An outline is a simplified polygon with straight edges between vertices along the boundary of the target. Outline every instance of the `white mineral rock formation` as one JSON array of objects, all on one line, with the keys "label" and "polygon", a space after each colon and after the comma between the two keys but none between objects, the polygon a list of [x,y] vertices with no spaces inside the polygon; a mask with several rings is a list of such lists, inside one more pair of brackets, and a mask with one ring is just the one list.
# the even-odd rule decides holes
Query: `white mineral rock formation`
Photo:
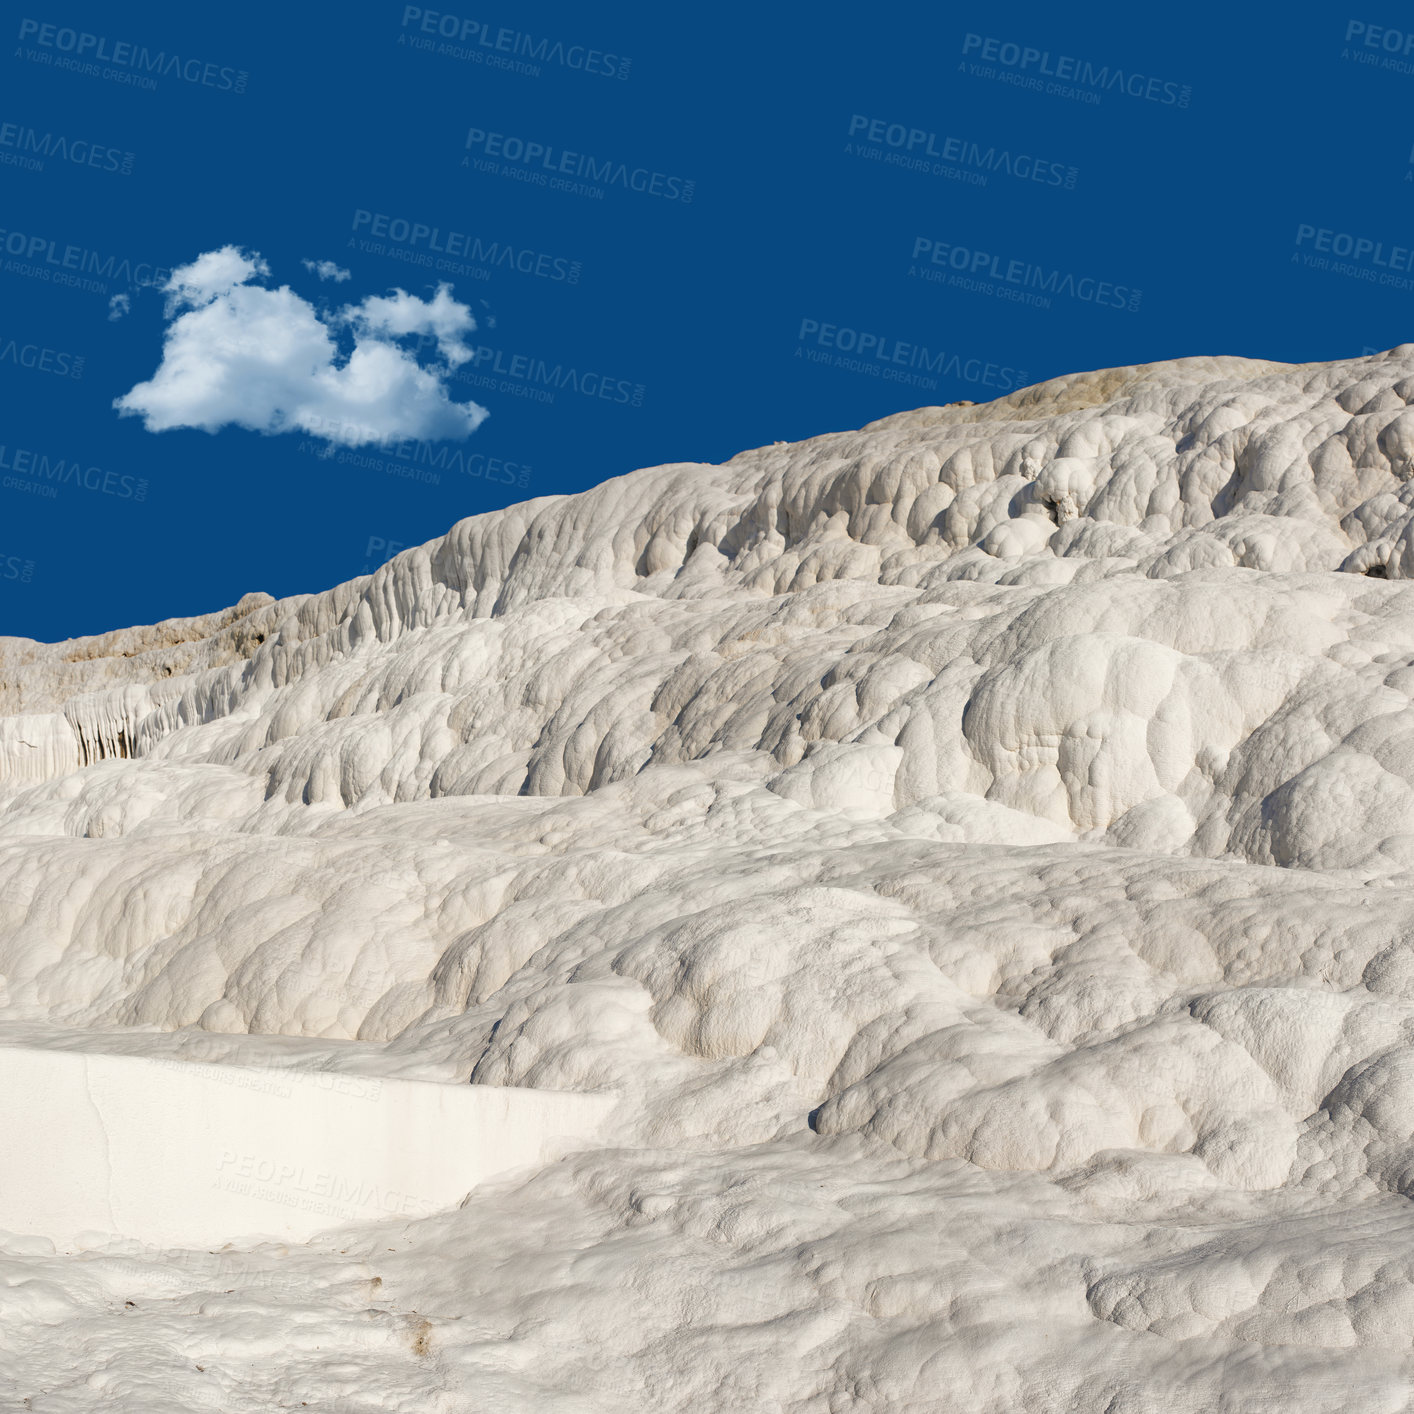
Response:
[{"label": "white mineral rock formation", "polygon": [[115,1236],[75,1254],[21,1233],[0,1240],[0,1373],[8,1406],[55,1414],[94,1410],[643,1414],[1018,1414],[1403,1412],[1414,1398],[1414,593],[1414,344],[1373,357],[1304,367],[1204,357],[1060,378],[983,406],[928,408],[714,465],[668,465],[478,517],[336,590],[54,645],[0,639],[0,1035],[8,1045],[617,1096],[604,1145],[480,1186],[456,1212],[351,1227],[307,1243],[163,1252]]},{"label": "white mineral rock formation", "polygon": [[379,1219],[426,1216],[456,1205],[485,1178],[589,1147],[614,1098],[510,1087],[457,1085],[299,1069],[216,1064],[48,1046],[29,1047],[0,1044],[0,1129],[26,1141],[0,1146],[0,1219],[19,1233],[49,1237],[69,1252],[92,1246],[94,1237],[125,1237],[164,1247],[218,1247],[239,1236],[303,1241],[331,1227]]}]

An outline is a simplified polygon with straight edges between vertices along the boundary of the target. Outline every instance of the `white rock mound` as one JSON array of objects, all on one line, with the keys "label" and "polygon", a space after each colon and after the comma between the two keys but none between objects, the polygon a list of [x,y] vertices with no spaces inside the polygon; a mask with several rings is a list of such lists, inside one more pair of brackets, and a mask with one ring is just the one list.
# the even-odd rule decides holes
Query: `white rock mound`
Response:
[{"label": "white rock mound", "polygon": [[778,1411],[1404,1411],[1414,1396],[1414,1217],[1414,585],[1414,344],[1370,358],[1307,366],[1201,358],[1059,378],[983,406],[928,408],[714,465],[673,464],[479,517],[337,590],[55,645],[0,641],[0,1042],[618,1095],[613,1145],[475,1192],[456,1214],[360,1228],[309,1246],[161,1253],[118,1241],[70,1255],[18,1234],[0,1246],[0,1373],[35,1410],[144,1409]]}]

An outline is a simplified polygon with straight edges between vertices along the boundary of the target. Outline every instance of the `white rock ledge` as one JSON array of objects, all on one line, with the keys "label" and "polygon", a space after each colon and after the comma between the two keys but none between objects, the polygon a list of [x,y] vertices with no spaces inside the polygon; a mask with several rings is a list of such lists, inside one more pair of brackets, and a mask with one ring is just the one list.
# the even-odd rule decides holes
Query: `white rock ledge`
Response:
[{"label": "white rock ledge", "polygon": [[0,1125],[10,1141],[0,1148],[0,1229],[43,1236],[72,1251],[118,1235],[165,1247],[210,1247],[257,1236],[300,1242],[322,1230],[362,1221],[420,1217],[457,1205],[474,1185],[495,1174],[544,1162],[591,1143],[615,1096],[393,1079],[341,1073],[218,1065],[130,1056],[0,1046]]}]

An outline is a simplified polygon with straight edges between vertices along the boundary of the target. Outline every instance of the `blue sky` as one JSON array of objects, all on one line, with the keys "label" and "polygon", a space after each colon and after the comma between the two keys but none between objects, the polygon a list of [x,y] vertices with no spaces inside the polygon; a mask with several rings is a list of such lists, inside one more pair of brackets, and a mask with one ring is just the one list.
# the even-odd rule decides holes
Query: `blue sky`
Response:
[{"label": "blue sky", "polygon": [[[747,447],[847,428],[913,405],[986,398],[1068,371],[1209,352],[1303,361],[1353,356],[1414,338],[1414,21],[1393,8],[1299,18],[1290,9],[1205,6],[1144,21],[1129,7],[1075,14],[1049,5],[898,7],[881,18],[852,7],[481,5],[453,9],[390,5],[193,7],[21,6],[0,63],[0,633],[51,639],[217,609],[255,588],[281,595],[332,586],[472,514],[667,461],[719,461]],[[330,331],[336,372],[362,334],[428,374],[447,400],[487,411],[422,420],[385,405],[376,444],[310,431],[169,425],[113,407],[156,374],[176,310],[161,287],[173,271],[229,246],[269,268],[244,288],[290,291],[290,309]],[[453,357],[428,323],[403,336],[349,314],[401,288],[418,320],[442,282],[470,318]],[[287,387],[266,387],[243,365],[249,396],[279,412]],[[323,279],[304,263],[332,262],[349,277]]]}]

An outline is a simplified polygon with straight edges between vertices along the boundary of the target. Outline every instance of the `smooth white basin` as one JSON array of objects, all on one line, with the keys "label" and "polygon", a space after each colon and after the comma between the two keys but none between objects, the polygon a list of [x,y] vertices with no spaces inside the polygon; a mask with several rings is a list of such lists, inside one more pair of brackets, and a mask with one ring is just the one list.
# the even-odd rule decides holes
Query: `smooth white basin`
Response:
[{"label": "smooth white basin", "polygon": [[64,1249],[89,1245],[100,1235],[133,1238],[164,1247],[213,1246],[259,1236],[295,1241],[346,1223],[423,1216],[456,1205],[475,1184],[496,1173],[543,1162],[591,1143],[616,1097],[383,1078],[333,1072],[220,1065],[102,1053],[0,1046],[0,1229],[48,1237]]}]

